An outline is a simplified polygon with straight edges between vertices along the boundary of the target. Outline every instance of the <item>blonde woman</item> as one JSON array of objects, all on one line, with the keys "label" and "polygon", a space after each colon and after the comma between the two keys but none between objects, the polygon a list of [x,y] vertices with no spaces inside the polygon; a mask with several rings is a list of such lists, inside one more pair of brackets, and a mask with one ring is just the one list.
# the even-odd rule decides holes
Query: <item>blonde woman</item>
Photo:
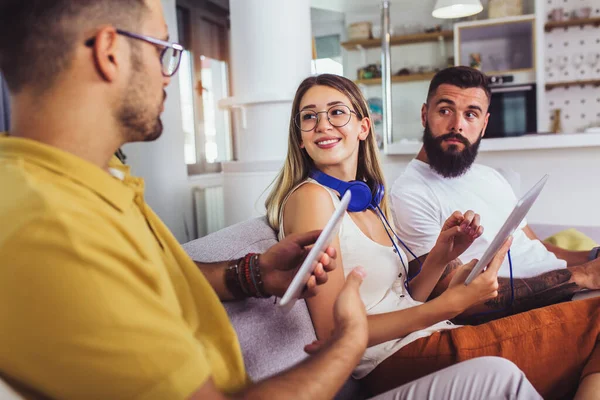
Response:
[{"label": "blonde woman", "polygon": [[[400,245],[392,242],[392,234],[383,217],[391,221],[387,195],[377,192],[385,186],[367,103],[354,83],[343,77],[327,74],[306,78],[299,87],[292,106],[287,158],[266,202],[268,221],[282,239],[289,234],[323,228],[339,203],[339,195],[350,186],[365,184],[372,196],[345,214],[337,240],[333,243],[342,267],[335,270],[329,280],[307,304],[318,339],[327,340],[333,328],[333,303],[343,285],[344,277],[354,266],[361,265],[368,271],[360,291],[369,319],[369,347],[354,372],[356,378],[362,378],[370,390],[375,394],[464,360],[482,356],[502,356],[515,362],[525,373],[544,398],[556,398],[571,394],[579,387],[580,397],[597,388],[600,369],[600,350],[595,351],[600,328],[599,299],[559,304],[476,326],[458,326],[449,321],[467,309],[497,296],[497,273],[510,245],[509,239],[491,262],[488,269],[466,287],[463,283],[475,261],[461,267],[444,293],[426,304],[413,300],[406,284],[406,258]],[[445,224],[436,245],[422,267],[437,263],[447,264],[461,255],[482,232],[476,217],[455,213]]]}]

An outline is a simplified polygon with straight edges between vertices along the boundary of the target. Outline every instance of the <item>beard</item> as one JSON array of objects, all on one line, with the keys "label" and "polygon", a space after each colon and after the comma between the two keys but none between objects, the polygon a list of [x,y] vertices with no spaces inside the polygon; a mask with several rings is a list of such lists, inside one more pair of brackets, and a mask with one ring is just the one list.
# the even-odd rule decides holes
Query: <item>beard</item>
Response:
[{"label": "beard", "polygon": [[[478,153],[478,149],[483,135],[483,130],[480,134],[476,142],[470,143],[467,138],[458,133],[449,133],[436,137],[433,136],[428,123],[426,123],[423,138],[423,145],[428,158],[430,167],[439,174],[446,178],[453,178],[461,176],[467,172],[475,160]],[[450,145],[446,151],[442,147],[442,142],[449,139],[459,140],[464,146],[463,151],[459,150],[457,145]]]},{"label": "beard", "polygon": [[129,84],[125,90],[123,99],[117,111],[117,120],[121,125],[123,137],[126,142],[153,141],[159,138],[163,131],[163,125],[159,115],[162,113],[162,105],[166,97],[166,93],[163,89],[163,96],[162,101],[157,107],[148,105],[148,99],[154,97],[147,94],[147,79],[143,73],[144,69],[140,59],[140,55],[133,51],[132,56],[132,67],[133,73]]}]

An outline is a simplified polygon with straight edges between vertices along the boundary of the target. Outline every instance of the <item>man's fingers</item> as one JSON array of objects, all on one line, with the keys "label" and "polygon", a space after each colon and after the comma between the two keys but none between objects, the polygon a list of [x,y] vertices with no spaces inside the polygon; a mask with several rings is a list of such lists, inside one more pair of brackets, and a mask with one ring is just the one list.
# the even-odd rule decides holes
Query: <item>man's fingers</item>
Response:
[{"label": "man's fingers", "polygon": [[319,262],[322,266],[327,265],[330,263],[330,259],[328,254],[325,251],[324,254],[323,252],[318,260]]},{"label": "man's fingers", "polygon": [[296,243],[302,247],[310,245],[316,242],[322,230],[314,230],[309,232],[301,233],[297,233],[287,236],[286,238]]},{"label": "man's fingers", "polygon": [[470,210],[469,210],[464,214],[464,218],[461,224],[461,227],[466,228],[471,224],[475,216],[475,215],[474,211]]},{"label": "man's fingers", "polygon": [[336,248],[331,246],[326,249],[326,254],[328,254],[330,258],[335,259],[337,257]]},{"label": "man's fingers", "polygon": [[463,269],[469,272],[470,274],[470,272],[474,267],[477,264],[478,260],[479,259],[472,259],[472,260],[468,262],[469,263],[463,265]]},{"label": "man's fingers", "polygon": [[480,216],[479,214],[475,214],[471,223],[470,226],[473,230],[474,231],[476,231],[480,225]]},{"label": "man's fingers", "polygon": [[460,225],[464,218],[463,214],[459,211],[455,211],[445,222],[443,228],[443,230],[450,228],[454,226]]},{"label": "man's fingers", "polygon": [[500,249],[493,258],[488,267],[486,272],[491,270],[490,273],[497,274],[500,268],[503,263],[507,253],[512,243],[512,236],[510,236],[504,243]]},{"label": "man's fingers", "polygon": [[342,290],[353,289],[357,291],[366,276],[366,272],[363,267],[358,266],[354,268],[346,278],[346,281]]},{"label": "man's fingers", "polygon": [[333,247],[328,247],[325,252],[326,258],[327,256],[327,260],[325,263],[322,256],[321,261],[321,262],[325,271],[325,272],[329,272],[333,271],[336,267],[335,258],[336,260],[337,256],[336,249]]},{"label": "man's fingers", "polygon": [[328,275],[323,266],[320,262],[313,272],[313,276],[314,275],[316,280],[316,284],[319,285],[326,283],[328,279]]},{"label": "man's fingers", "polygon": [[476,237],[480,237],[483,233],[484,232],[484,228],[483,226],[479,226],[476,233]]},{"label": "man's fingers", "polygon": [[456,273],[456,279],[462,283],[463,283],[471,272],[478,261],[477,259],[472,260],[466,264],[462,265]]},{"label": "man's fingers", "polygon": [[301,295],[301,298],[307,298],[312,297],[316,294],[316,290],[317,286],[316,277],[313,275],[311,275],[306,285],[304,290]]},{"label": "man's fingers", "polygon": [[454,236],[458,235],[459,234],[463,231],[461,227],[459,226],[454,226],[450,228],[445,230],[440,233],[440,237],[442,237],[444,241],[449,241],[453,240]]}]

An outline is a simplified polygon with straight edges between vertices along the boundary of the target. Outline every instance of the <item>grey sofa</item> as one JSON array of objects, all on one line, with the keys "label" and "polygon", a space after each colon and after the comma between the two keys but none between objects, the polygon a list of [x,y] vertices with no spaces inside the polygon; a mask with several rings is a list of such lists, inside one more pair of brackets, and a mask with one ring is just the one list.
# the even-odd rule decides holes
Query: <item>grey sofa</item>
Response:
[{"label": "grey sofa", "polygon": [[[225,307],[238,336],[248,374],[255,381],[269,377],[298,363],[307,356],[303,350],[305,345],[314,341],[316,337],[306,305],[304,301],[298,301],[289,313],[285,314],[276,307],[273,299],[248,299],[244,301],[225,303]],[[250,252],[263,252],[277,242],[275,233],[268,225],[265,218],[261,217],[242,222],[183,245],[193,260],[204,262],[214,262],[239,258]],[[341,399],[364,399],[365,397],[357,381],[349,379],[336,398]]]},{"label": "grey sofa", "polygon": [[[240,302],[225,303],[225,307],[238,334],[248,374],[255,382],[277,373],[297,363],[306,357],[302,347],[315,339],[315,333],[304,301],[298,301],[288,315],[283,313],[273,304],[273,300],[250,299]],[[190,242],[182,246],[195,261],[212,262],[239,258],[249,252],[263,252],[277,242],[275,232],[267,225],[265,217],[249,220],[226,228],[202,238]],[[337,399],[361,399],[365,397],[357,381],[350,379],[338,394]],[[539,237],[546,237],[563,229],[565,227],[546,225],[531,225]],[[600,227],[595,228],[578,228],[583,232],[600,242]]]}]

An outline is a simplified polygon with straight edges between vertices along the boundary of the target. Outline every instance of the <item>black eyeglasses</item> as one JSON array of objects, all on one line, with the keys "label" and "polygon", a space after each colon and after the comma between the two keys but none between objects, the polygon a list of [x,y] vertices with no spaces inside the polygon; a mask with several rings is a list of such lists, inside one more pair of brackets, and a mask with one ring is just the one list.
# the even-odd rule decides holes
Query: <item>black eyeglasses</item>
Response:
[{"label": "black eyeglasses", "polygon": [[333,126],[339,128],[344,126],[349,123],[349,122],[353,113],[358,116],[358,114],[345,105],[334,105],[326,111],[322,111],[318,112],[310,110],[303,110],[298,113],[295,118],[295,124],[301,131],[308,132],[313,130],[317,126],[319,119],[318,114],[326,112],[329,123]]},{"label": "black eyeglasses", "polygon": [[[176,72],[179,66],[184,48],[180,44],[172,43],[151,37],[117,29],[117,33],[131,38],[141,40],[154,45],[163,49],[161,52],[160,57],[162,68],[162,72],[164,76],[169,77],[173,76]],[[85,46],[92,47],[95,41],[95,38],[90,38],[85,42]]]}]

